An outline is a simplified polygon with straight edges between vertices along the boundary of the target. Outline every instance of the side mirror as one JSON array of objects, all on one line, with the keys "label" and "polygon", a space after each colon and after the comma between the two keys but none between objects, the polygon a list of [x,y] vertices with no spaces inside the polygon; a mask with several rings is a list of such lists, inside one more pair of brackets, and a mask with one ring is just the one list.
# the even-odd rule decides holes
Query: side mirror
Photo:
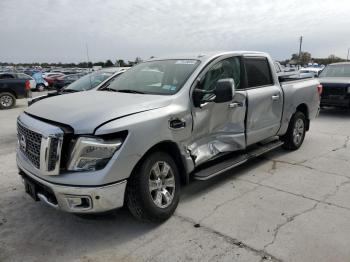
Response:
[{"label": "side mirror", "polygon": [[231,77],[227,79],[223,79],[219,80],[218,81],[214,90],[208,90],[210,91],[199,89],[200,88],[195,88],[193,92],[193,102],[195,107],[200,107],[204,103],[210,102],[221,103],[232,101],[234,95],[235,89],[234,81]]},{"label": "side mirror", "polygon": [[228,78],[226,79],[222,79],[217,81],[216,87],[214,91],[215,97],[214,102],[217,103],[223,103],[227,102],[232,101],[235,91],[235,86],[234,81],[232,78]]}]

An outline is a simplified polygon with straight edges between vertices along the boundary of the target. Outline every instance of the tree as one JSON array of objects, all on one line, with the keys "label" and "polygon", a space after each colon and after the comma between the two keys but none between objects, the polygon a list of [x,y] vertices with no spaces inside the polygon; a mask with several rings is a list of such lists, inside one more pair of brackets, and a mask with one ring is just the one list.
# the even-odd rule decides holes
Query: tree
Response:
[{"label": "tree", "polygon": [[104,65],[106,67],[112,67],[114,65],[111,60],[107,60]]},{"label": "tree", "polygon": [[92,64],[94,65],[92,66],[103,66],[106,64],[103,62],[97,62]]},{"label": "tree", "polygon": [[120,59],[121,60],[117,60],[118,66],[122,67],[126,67],[127,65],[124,60]]},{"label": "tree", "polygon": [[136,57],[135,62],[135,64],[141,63],[142,61],[143,60],[139,57]]},{"label": "tree", "polygon": [[289,62],[289,63],[298,64],[302,64],[300,65],[306,64],[310,62],[312,58],[310,53],[308,52],[301,52],[300,56],[299,58],[299,54],[294,53],[294,55],[293,53]]},{"label": "tree", "polygon": [[299,59],[299,63],[303,65],[303,64],[307,64],[307,63],[311,62],[311,58],[312,58],[310,53],[308,52],[301,52]]}]

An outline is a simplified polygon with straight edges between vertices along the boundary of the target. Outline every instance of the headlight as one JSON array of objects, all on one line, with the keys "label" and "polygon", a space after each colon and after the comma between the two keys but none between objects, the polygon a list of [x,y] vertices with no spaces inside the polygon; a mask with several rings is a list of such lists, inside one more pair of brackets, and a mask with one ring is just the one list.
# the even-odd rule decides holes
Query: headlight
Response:
[{"label": "headlight", "polygon": [[75,143],[68,161],[67,169],[77,171],[98,170],[104,168],[108,162],[115,152],[115,151],[119,149],[122,144],[122,140],[118,139],[107,141],[99,138],[79,137]]}]

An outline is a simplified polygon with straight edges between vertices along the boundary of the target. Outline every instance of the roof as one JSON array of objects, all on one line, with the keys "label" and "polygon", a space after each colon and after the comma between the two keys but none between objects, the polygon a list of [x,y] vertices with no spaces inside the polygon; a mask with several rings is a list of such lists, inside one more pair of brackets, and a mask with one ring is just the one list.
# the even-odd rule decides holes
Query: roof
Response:
[{"label": "roof", "polygon": [[263,52],[249,51],[211,51],[207,52],[196,52],[180,54],[175,54],[157,57],[148,60],[148,61],[152,61],[170,59],[192,59],[196,60],[205,61],[210,60],[216,57],[223,55],[260,55],[267,56],[268,54]]}]

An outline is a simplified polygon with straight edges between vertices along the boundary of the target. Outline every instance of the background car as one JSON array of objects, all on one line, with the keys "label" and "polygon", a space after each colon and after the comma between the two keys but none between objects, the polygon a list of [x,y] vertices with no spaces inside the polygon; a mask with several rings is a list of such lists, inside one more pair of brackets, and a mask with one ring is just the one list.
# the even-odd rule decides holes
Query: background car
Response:
[{"label": "background car", "polygon": [[48,84],[49,87],[52,87],[56,81],[57,79],[57,78],[65,76],[65,74],[57,72],[53,72],[55,73],[47,73],[43,74],[43,77]]},{"label": "background car", "polygon": [[0,73],[0,109],[9,109],[15,106],[16,102],[16,99],[27,98],[31,96],[31,89],[35,88],[35,81],[29,76],[25,74],[21,73],[11,73],[8,72],[4,73]]},{"label": "background car", "polygon": [[79,79],[83,76],[87,74],[85,73],[77,73],[79,74],[74,74],[66,75],[56,78],[56,81],[54,83],[54,87],[56,90],[60,90],[64,87],[67,86],[75,81]]},{"label": "background car", "polygon": [[299,71],[300,74],[304,74],[307,73],[313,76],[314,77],[318,77],[320,72],[322,71],[322,68],[318,67],[308,67],[306,68],[301,68]]},{"label": "background car", "polygon": [[319,76],[319,80],[323,87],[323,91],[321,97],[321,106],[324,107],[330,106],[337,107],[346,108],[350,108],[350,62],[342,62],[338,63],[328,64]]},{"label": "background car", "polygon": [[34,103],[46,98],[59,95],[76,92],[87,91],[95,88],[99,88],[99,86],[113,80],[128,69],[128,67],[110,67],[112,68],[107,68],[96,71],[86,75],[82,77],[74,82],[63,88],[54,92],[49,92],[48,94],[36,97],[28,100],[28,107]]},{"label": "background car", "polygon": [[36,83],[36,90],[41,91],[42,91],[46,88],[48,87],[48,83],[44,78],[42,72],[36,72],[31,76],[35,79]]},{"label": "background car", "polygon": [[31,90],[34,90],[36,87],[36,82],[34,78],[28,75],[23,73],[11,72],[6,72],[4,73],[0,73],[0,79],[13,79],[24,80],[28,80],[29,86],[28,88]]}]

